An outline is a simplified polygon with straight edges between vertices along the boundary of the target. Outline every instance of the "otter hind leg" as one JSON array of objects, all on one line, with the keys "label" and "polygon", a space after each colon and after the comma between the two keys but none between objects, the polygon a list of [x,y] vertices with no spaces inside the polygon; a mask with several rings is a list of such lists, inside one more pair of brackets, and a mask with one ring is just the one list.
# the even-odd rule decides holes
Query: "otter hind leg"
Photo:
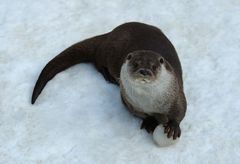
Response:
[{"label": "otter hind leg", "polygon": [[149,133],[153,133],[153,132],[155,129],[159,124],[159,123],[153,116],[149,116],[145,118],[144,117],[142,124],[141,125],[141,129],[143,129],[143,128]]},{"label": "otter hind leg", "polygon": [[109,82],[114,84],[118,84],[114,77],[113,78],[106,67],[101,67],[103,68],[99,69],[99,71],[103,76],[105,80]]},{"label": "otter hind leg", "polygon": [[161,124],[166,124],[168,121],[168,119],[166,115],[158,113],[152,113],[152,114],[143,119],[142,126],[141,124],[141,129],[145,128],[148,133],[153,133],[153,132],[158,125]]}]

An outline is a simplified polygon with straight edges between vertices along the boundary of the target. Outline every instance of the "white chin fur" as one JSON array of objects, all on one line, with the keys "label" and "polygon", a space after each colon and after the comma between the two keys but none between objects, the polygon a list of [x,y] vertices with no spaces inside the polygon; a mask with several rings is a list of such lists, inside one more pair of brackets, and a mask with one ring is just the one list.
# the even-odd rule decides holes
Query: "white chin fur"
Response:
[{"label": "white chin fur", "polygon": [[144,79],[137,79],[135,80],[137,83],[146,84],[144,83],[149,83],[151,81],[147,79],[142,80]]},{"label": "white chin fur", "polygon": [[162,68],[157,77],[154,81],[150,81],[150,79],[143,79],[141,78],[137,79],[133,79],[131,75],[129,73],[127,63],[124,63],[121,69],[121,85],[125,90],[125,95],[130,103],[140,112],[149,113],[165,113],[169,110],[171,103],[170,101],[174,95],[175,89],[175,83],[174,76],[167,71],[165,67],[162,67]]},{"label": "white chin fur", "polygon": [[175,140],[172,139],[174,138],[167,138],[167,134],[164,133],[164,127],[162,125],[158,125],[155,129],[153,133],[153,139],[156,144],[160,147],[167,147],[171,145],[176,144],[179,140],[179,138],[178,138]]}]

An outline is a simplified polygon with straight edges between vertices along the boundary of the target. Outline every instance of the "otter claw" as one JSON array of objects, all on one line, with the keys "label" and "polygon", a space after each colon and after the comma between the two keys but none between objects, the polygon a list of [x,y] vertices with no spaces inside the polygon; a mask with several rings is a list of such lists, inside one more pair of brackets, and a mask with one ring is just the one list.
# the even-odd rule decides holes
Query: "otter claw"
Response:
[{"label": "otter claw", "polygon": [[167,133],[167,137],[169,138],[173,137],[174,141],[178,136],[179,138],[181,134],[181,130],[178,123],[175,121],[170,121],[163,127],[165,128],[164,133]]},{"label": "otter claw", "polygon": [[153,133],[153,132],[158,125],[158,121],[153,117],[149,116],[150,117],[145,118],[142,123],[141,125],[141,129],[145,128],[145,130],[149,133]]}]

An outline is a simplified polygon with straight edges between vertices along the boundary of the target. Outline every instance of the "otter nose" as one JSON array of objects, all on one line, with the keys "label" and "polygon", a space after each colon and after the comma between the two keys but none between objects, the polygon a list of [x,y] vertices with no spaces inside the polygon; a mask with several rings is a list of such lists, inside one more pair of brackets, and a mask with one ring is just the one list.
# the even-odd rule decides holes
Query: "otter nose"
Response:
[{"label": "otter nose", "polygon": [[153,75],[152,74],[150,70],[146,69],[140,69],[139,72],[141,75],[146,76],[148,75],[149,76]]}]

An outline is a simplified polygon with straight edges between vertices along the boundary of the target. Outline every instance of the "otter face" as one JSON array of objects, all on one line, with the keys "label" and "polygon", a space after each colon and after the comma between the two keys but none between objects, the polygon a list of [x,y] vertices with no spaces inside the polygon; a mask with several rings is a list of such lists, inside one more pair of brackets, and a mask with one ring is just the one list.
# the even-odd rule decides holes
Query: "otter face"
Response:
[{"label": "otter face", "polygon": [[144,83],[148,83],[153,81],[157,79],[159,74],[161,70],[161,67],[164,63],[165,62],[163,57],[161,57],[161,55],[152,51],[135,51],[135,52],[128,54],[127,59],[126,58],[127,62],[128,72],[133,79],[137,82]]}]

